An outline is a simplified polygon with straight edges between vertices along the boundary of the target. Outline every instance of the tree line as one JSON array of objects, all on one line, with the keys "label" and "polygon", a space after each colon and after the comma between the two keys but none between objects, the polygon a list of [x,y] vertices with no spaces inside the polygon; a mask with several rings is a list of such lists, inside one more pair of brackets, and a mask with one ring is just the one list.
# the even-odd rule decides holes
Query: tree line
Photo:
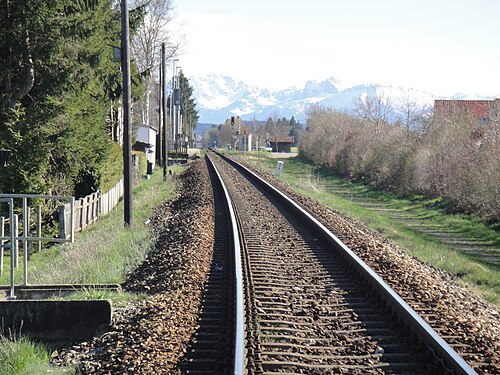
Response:
[{"label": "tree line", "polygon": [[[2,7],[0,37],[1,64],[0,75],[0,146],[11,150],[9,165],[1,169],[0,187],[3,192],[69,194],[82,194],[98,189],[112,148],[107,130],[113,126],[122,89],[120,66],[113,61],[112,45],[120,46],[120,14],[110,1],[80,1],[58,0],[47,2],[18,0],[5,2]],[[137,11],[131,19],[135,29],[141,15]],[[133,90],[135,97],[140,87],[139,80],[135,78]]]},{"label": "tree line", "polygon": [[[4,193],[33,193],[83,196],[100,189],[110,187],[120,179],[123,170],[120,143],[120,114],[122,91],[122,80],[120,63],[113,60],[113,47],[120,47],[121,29],[120,3],[113,0],[56,0],[50,1],[26,0],[7,0],[0,6],[0,108],[0,148],[12,150],[8,165],[0,169],[0,191]],[[131,63],[132,97],[134,103],[133,124],[135,128],[142,123],[153,124],[158,104],[151,103],[151,93],[157,89],[160,41],[167,41],[169,58],[179,51],[179,46],[165,28],[172,18],[171,0],[138,1],[131,1],[130,19],[133,59]],[[183,110],[192,119],[196,118],[195,103],[187,84]]]},{"label": "tree line", "polygon": [[229,117],[223,124],[213,126],[204,133],[202,141],[202,145],[206,147],[224,147],[231,144],[232,137],[240,132],[246,131],[253,136],[254,147],[258,144],[259,147],[265,147],[273,138],[286,136],[290,136],[294,137],[293,147],[297,145],[303,126],[300,122],[296,120],[293,115],[289,120],[285,117],[273,116],[264,121],[258,121],[255,117],[250,121],[237,120],[235,124],[231,124]]},{"label": "tree line", "polygon": [[402,116],[392,122],[388,120],[386,107],[382,98],[369,98],[360,102],[354,113],[341,113],[328,108],[314,107],[309,111],[306,130],[302,133],[299,145],[300,155],[316,164],[333,170],[342,177],[361,180],[380,188],[403,194],[421,194],[428,197],[438,197],[444,199],[453,211],[474,213],[491,222],[499,222],[500,216],[500,107],[494,112],[487,123],[481,123],[467,113],[459,113],[443,115],[428,113],[409,102]]}]

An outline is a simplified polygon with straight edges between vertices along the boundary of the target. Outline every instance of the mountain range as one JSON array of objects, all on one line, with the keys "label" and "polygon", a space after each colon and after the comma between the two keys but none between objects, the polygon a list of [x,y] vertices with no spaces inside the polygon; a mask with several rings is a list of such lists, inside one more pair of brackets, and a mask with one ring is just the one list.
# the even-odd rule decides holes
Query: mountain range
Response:
[{"label": "mountain range", "polygon": [[[352,111],[358,101],[367,97],[376,95],[393,103],[394,113],[397,114],[397,104],[409,99],[422,107],[432,108],[434,101],[438,96],[431,93],[417,90],[387,85],[369,84],[358,85],[351,87],[343,87],[337,79],[331,78],[320,81],[308,81],[302,88],[294,87],[278,91],[271,91],[265,88],[261,88],[237,81],[228,76],[212,74],[190,78],[190,83],[193,89],[193,95],[197,103],[200,124],[220,124],[232,116],[240,116],[243,120],[277,118],[294,116],[298,120],[304,123],[307,116],[307,110],[312,105],[319,105],[341,111]],[[461,99],[467,96],[463,94],[457,94],[453,99]],[[199,128],[197,133],[201,133]]]}]

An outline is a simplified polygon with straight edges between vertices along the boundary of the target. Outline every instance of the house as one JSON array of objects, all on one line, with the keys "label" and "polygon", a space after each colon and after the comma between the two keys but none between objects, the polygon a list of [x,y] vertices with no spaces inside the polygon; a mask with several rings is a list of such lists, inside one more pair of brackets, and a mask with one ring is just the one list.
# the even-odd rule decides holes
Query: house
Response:
[{"label": "house", "polygon": [[235,137],[236,143],[235,141],[236,146],[235,149],[241,151],[251,151],[252,147],[252,134],[245,130],[242,135],[240,134]]},{"label": "house", "polygon": [[272,152],[279,152],[290,153],[291,151],[291,146],[294,141],[294,137],[290,136],[285,136],[283,137],[274,137],[270,138],[268,142],[272,148]]},{"label": "house", "polygon": [[134,150],[139,151],[145,152],[148,161],[154,165],[156,157],[156,147],[157,129],[152,126],[142,124],[139,128],[137,132],[136,138],[136,142],[133,147]]},{"label": "house", "polygon": [[466,115],[471,117],[471,119],[480,124],[490,123],[493,119],[498,118],[500,111],[500,99],[496,99],[494,100],[435,100],[434,107],[434,114],[438,116],[445,116],[450,118],[456,116]]}]

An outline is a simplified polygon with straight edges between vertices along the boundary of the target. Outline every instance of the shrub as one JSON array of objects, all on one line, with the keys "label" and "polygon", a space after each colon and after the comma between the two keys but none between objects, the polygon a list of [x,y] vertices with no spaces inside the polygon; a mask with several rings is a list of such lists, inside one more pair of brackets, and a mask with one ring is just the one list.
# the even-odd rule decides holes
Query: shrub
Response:
[{"label": "shrub", "polygon": [[45,365],[48,361],[49,356],[46,350],[40,345],[32,342],[28,339],[24,337],[16,338],[12,340],[4,336],[0,336],[0,374],[15,374],[36,373],[30,371],[30,367],[40,365]]},{"label": "shrub", "polygon": [[123,152],[121,147],[117,144],[113,143],[109,152],[107,156],[102,165],[100,186],[100,190],[104,192],[108,191],[118,183],[122,179],[123,175]]},{"label": "shrub", "polygon": [[429,197],[440,197],[451,203],[451,207],[456,211],[475,213],[489,221],[500,221],[500,122],[496,121],[486,124],[477,124],[467,116],[457,116],[453,118],[443,118],[435,117],[423,131],[404,129],[398,125],[391,125],[385,122],[372,122],[328,109],[315,107],[308,113],[307,130],[302,134],[299,146],[299,154],[313,163],[335,169],[342,177],[362,179],[384,189],[400,193],[422,193]]}]

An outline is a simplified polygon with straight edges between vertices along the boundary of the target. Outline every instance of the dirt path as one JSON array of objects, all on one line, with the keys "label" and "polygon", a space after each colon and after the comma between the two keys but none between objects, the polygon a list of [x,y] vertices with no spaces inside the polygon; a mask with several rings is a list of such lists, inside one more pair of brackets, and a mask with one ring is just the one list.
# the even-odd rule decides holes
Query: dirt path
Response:
[{"label": "dirt path", "polygon": [[468,236],[449,227],[445,224],[436,224],[428,220],[428,216],[420,213],[417,214],[410,209],[405,210],[398,208],[395,204],[363,196],[359,193],[351,191],[342,183],[338,184],[330,183],[323,186],[323,190],[340,196],[351,201],[356,204],[378,214],[392,219],[417,232],[423,233],[455,249],[464,254],[470,255],[483,262],[498,267],[500,266],[500,248],[493,247],[479,237]]}]

